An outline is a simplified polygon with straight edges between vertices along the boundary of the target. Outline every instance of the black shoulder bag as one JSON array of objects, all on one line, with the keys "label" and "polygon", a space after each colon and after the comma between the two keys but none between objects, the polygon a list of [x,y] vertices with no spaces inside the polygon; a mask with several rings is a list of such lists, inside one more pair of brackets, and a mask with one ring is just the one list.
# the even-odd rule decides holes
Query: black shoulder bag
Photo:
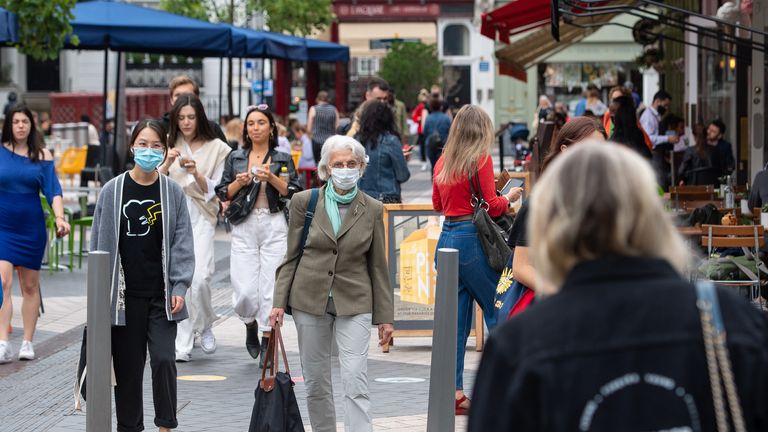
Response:
[{"label": "black shoulder bag", "polygon": [[[477,173],[469,177],[472,195],[473,217],[472,221],[477,230],[477,234],[489,263],[490,267],[500,273],[505,267],[512,254],[511,250],[507,243],[509,232],[499,226],[490,216],[487,211],[489,206],[483,196],[479,183],[479,179]],[[509,216],[505,214],[496,219],[503,220],[505,224],[508,222]]]},{"label": "black shoulder bag", "polygon": [[[314,187],[311,191],[310,201],[306,210],[302,234],[300,246],[297,259],[296,270],[297,270],[303,255],[310,228],[314,217],[319,195],[319,189]],[[289,305],[285,310],[286,314],[291,314],[291,309]],[[295,270],[291,280],[291,289],[294,281],[296,271]]]},{"label": "black shoulder bag", "polygon": [[[259,190],[260,183],[253,181],[250,185],[239,190],[235,196],[230,202],[224,213],[226,220],[233,225],[237,225],[246,219],[247,217],[252,211],[255,205],[257,191]],[[267,154],[261,164],[267,163],[271,154]]]}]

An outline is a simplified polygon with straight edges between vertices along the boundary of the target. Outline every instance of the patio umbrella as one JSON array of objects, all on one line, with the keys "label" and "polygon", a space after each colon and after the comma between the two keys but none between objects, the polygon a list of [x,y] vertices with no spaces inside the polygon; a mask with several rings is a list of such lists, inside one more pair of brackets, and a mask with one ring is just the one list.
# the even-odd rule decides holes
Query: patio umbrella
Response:
[{"label": "patio umbrella", "polygon": [[6,10],[7,9],[0,8],[0,42],[18,42],[18,27],[17,16],[13,13]]}]

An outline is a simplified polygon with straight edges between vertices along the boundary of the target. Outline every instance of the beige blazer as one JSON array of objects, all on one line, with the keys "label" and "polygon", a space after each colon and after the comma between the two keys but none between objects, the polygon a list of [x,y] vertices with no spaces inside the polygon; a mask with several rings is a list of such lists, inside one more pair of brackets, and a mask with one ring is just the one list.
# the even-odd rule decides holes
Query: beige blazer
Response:
[{"label": "beige blazer", "polygon": [[382,204],[360,191],[351,203],[338,235],[334,235],[330,221],[325,210],[324,192],[321,188],[314,217],[298,269],[297,263],[304,223],[304,217],[309,202],[311,191],[307,190],[294,195],[291,201],[286,259],[278,269],[274,294],[274,307],[283,308],[290,307],[310,314],[321,315],[325,314],[329,293],[332,293],[337,314],[341,316],[372,313],[372,324],[394,323],[393,291],[389,281],[386,257]]}]

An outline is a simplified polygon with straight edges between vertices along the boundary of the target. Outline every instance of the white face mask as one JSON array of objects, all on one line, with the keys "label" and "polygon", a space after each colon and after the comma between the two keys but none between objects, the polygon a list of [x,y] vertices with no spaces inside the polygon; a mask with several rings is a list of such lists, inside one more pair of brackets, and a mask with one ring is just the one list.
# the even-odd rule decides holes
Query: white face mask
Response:
[{"label": "white face mask", "polygon": [[342,190],[350,190],[354,188],[360,177],[360,171],[356,168],[332,168],[331,175],[334,186]]}]

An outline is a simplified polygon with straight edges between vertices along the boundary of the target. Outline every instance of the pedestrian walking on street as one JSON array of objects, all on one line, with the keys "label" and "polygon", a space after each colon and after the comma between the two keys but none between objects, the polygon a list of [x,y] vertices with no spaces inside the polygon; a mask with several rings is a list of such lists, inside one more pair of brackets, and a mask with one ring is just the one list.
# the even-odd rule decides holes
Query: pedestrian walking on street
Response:
[{"label": "pedestrian walking on street", "polygon": [[149,350],[155,413],[154,423],[163,432],[177,427],[177,374],[174,349],[178,322],[189,318],[184,296],[192,282],[195,269],[193,234],[184,189],[157,170],[168,154],[167,133],[159,120],[141,120],[131,134],[130,146],[135,166],[129,171],[109,181],[101,190],[94,214],[90,250],[108,251],[110,255],[112,355],[116,380],[115,401],[118,431],[144,431],[143,412],[143,380],[147,351]]},{"label": "pedestrian walking on street", "polygon": [[498,217],[509,210],[510,204],[521,196],[522,188],[514,188],[504,196],[497,196],[490,150],[495,140],[495,133],[491,119],[479,106],[465,105],[455,115],[443,154],[435,165],[432,200],[434,209],[446,216],[437,248],[453,248],[459,250],[459,265],[458,310],[455,410],[457,415],[465,415],[469,407],[469,400],[464,394],[463,379],[465,346],[471,329],[473,300],[482,308],[486,324],[490,330],[495,326],[494,295],[501,274],[492,269],[482,251],[482,247],[472,220],[473,211],[470,181],[475,181],[488,205],[488,212],[491,217]]},{"label": "pedestrian walking on street", "polygon": [[[200,97],[200,88],[196,81],[187,75],[181,75],[173,78],[169,84],[169,93],[171,106],[172,108],[180,95],[187,93],[193,93],[195,96]],[[209,120],[209,124],[215,135],[218,138],[225,142],[228,142],[226,136],[218,123],[212,120]],[[171,121],[170,117],[171,113],[167,111],[160,120],[166,130],[170,130],[170,125]]]},{"label": "pedestrian walking on street", "polygon": [[[272,308],[276,269],[284,259],[287,247],[286,201],[301,189],[291,155],[278,151],[278,129],[272,112],[266,103],[248,108],[243,133],[243,148],[232,152],[227,158],[221,180],[215,191],[221,200],[234,200],[245,194],[252,196],[244,210],[244,219],[232,226],[230,265],[234,310],[246,326],[246,350],[255,359],[260,357],[260,367],[263,367],[270,333],[269,315]],[[258,335],[259,328],[264,333],[260,343]]]},{"label": "pedestrian walking on street", "polygon": [[[270,323],[281,322],[287,309],[292,314],[298,334],[300,356],[307,393],[307,403],[312,430],[318,432],[336,432],[336,418],[331,376],[331,357],[334,346],[338,345],[338,351],[344,397],[345,431],[364,432],[372,431],[371,405],[368,385],[367,366],[371,324],[378,325],[379,345],[387,344],[392,336],[394,316],[393,291],[390,285],[386,257],[382,204],[358,190],[357,181],[366,168],[365,148],[358,142],[347,136],[333,136],[324,143],[318,174],[321,180],[329,180],[319,191],[305,191],[293,197],[286,259],[278,270],[273,309],[270,316]],[[304,248],[301,244],[307,215],[313,193],[317,194],[314,213]]]},{"label": "pedestrian walking on street", "polygon": [[635,111],[634,103],[630,96],[619,96],[612,100],[610,106],[611,123],[613,124],[613,131],[610,137],[611,141],[624,145],[632,149],[645,158],[650,161],[652,157],[651,151],[646,144],[643,132],[638,123]]},{"label": "pedestrian walking on street", "polygon": [[448,138],[449,131],[451,127],[451,118],[447,113],[442,110],[444,103],[439,95],[433,94],[429,102],[430,112],[426,118],[423,130],[426,141],[427,154],[432,168],[432,174],[434,175],[435,166],[442,153]]},{"label": "pedestrian walking on street", "polygon": [[[697,299],[697,289],[688,280],[687,271],[691,256],[658,197],[655,174],[647,161],[625,148],[585,142],[557,158],[538,181],[531,198],[530,233],[533,259],[541,284],[536,288],[539,299],[533,307],[497,328],[486,344],[473,391],[475,407],[470,414],[468,431],[588,431],[671,430],[710,431],[728,430],[729,416],[736,425],[743,417],[742,431],[768,430],[768,420],[763,403],[768,393],[768,382],[763,378],[768,364],[768,322],[766,316],[725,287],[710,291],[720,308]],[[725,340],[713,332],[713,313],[727,331]]]},{"label": "pedestrian walking on street", "polygon": [[36,357],[32,343],[37,322],[41,300],[39,281],[39,273],[48,238],[40,193],[53,209],[56,226],[56,236],[60,238],[68,234],[71,226],[65,221],[61,187],[57,177],[52,154],[44,148],[42,138],[38,133],[31,111],[23,105],[14,105],[7,110],[2,129],[3,142],[0,151],[0,277],[2,281],[2,292],[0,301],[0,364],[12,361],[13,352],[8,333],[13,311],[11,292],[14,270],[18,269],[22,296],[23,340],[18,355],[19,360],[32,360]]},{"label": "pedestrian walking on street", "polygon": [[364,104],[360,120],[361,126],[356,139],[365,146],[366,154],[368,158],[367,167],[359,183],[359,188],[368,195],[384,203],[402,203],[401,184],[407,181],[411,176],[403,153],[399,136],[395,124],[393,111],[387,103],[372,100]]},{"label": "pedestrian walking on street", "polygon": [[215,268],[214,247],[215,230],[219,211],[219,202],[214,189],[222,177],[225,161],[232,149],[228,144],[218,138],[211,128],[201,102],[194,94],[186,93],[178,97],[170,114],[169,149],[165,162],[159,167],[160,173],[165,174],[181,186],[185,193],[194,242],[195,264],[194,278],[185,298],[190,318],[178,324],[176,343],[176,361],[190,361],[196,332],[200,337],[200,344],[204,353],[211,354],[217,349],[212,327],[217,318],[211,303],[211,279]]},{"label": "pedestrian walking on street", "polygon": [[427,105],[429,94],[426,89],[421,89],[418,95],[418,102],[416,106],[413,110],[411,116],[412,121],[417,124],[417,146],[419,147],[420,157],[422,164],[421,171],[426,171],[427,167],[427,162],[426,139],[423,132],[424,124],[429,113],[429,109]]}]

